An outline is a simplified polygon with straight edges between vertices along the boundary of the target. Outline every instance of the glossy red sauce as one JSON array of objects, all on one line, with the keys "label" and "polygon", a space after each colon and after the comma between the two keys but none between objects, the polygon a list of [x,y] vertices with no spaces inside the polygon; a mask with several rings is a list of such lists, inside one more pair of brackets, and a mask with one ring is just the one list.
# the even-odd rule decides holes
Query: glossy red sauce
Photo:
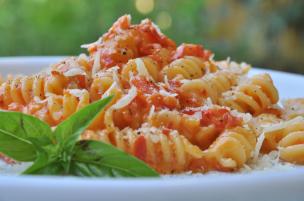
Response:
[{"label": "glossy red sauce", "polygon": [[205,50],[202,45],[192,44],[188,44],[184,43],[180,45],[173,54],[171,58],[171,60],[175,60],[181,58],[185,56],[193,56],[200,57],[207,60],[212,54],[213,53],[208,50]]},{"label": "glossy red sauce", "polygon": [[152,81],[145,78],[146,77],[138,76],[131,80],[131,83],[140,91],[145,94],[152,94],[156,92],[157,91],[159,91],[159,87]]},{"label": "glossy red sauce", "polygon": [[146,20],[141,23],[137,25],[131,25],[130,21],[127,15],[125,15],[118,19],[113,25],[107,33],[103,35],[100,43],[92,46],[88,49],[93,58],[95,53],[100,53],[100,62],[102,66],[106,67],[111,67],[116,65],[120,66],[126,63],[129,59],[141,57],[150,55],[156,59],[161,59],[156,56],[160,49],[165,48],[173,52],[176,48],[175,42],[170,39],[164,35],[160,33],[150,20]]},{"label": "glossy red sauce", "polygon": [[141,135],[137,137],[134,143],[134,155],[138,158],[142,160],[145,160],[146,158],[147,149],[146,140],[144,136],[142,135]]},{"label": "glossy red sauce", "polygon": [[205,126],[214,125],[216,129],[221,130],[232,128],[237,126],[241,125],[242,121],[241,119],[233,116],[231,114],[227,109],[208,109],[210,110],[202,111],[202,116],[200,122],[201,126]]}]

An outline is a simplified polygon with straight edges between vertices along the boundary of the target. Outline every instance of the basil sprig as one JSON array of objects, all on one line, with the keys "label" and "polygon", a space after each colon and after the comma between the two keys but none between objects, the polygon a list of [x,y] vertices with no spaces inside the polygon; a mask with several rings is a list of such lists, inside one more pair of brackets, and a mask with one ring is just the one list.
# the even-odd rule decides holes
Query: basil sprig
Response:
[{"label": "basil sprig", "polygon": [[22,173],[24,174],[47,175],[68,175],[98,177],[143,177],[160,176],[155,171],[140,160],[108,144],[99,141],[85,140],[79,141],[80,136],[91,123],[99,113],[112,99],[112,97],[106,97],[83,108],[58,125],[54,131],[44,122],[32,116],[17,112],[0,111],[0,152],[18,161],[25,162],[33,161],[33,164]]},{"label": "basil sprig", "polygon": [[89,176],[93,177],[95,176],[118,177],[135,177],[142,176],[140,177],[159,176],[154,170],[149,167],[142,161],[120,150],[115,148],[111,145],[107,144],[97,141],[87,140],[89,141],[81,141],[77,142],[71,164],[70,171],[73,175],[84,176]]}]

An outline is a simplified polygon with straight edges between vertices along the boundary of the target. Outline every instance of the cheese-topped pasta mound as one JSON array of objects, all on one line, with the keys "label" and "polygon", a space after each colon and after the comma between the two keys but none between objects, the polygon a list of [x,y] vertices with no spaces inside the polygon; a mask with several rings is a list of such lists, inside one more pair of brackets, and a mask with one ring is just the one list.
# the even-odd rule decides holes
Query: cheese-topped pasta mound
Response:
[{"label": "cheese-topped pasta mound", "polygon": [[175,42],[166,36],[149,20],[143,20],[140,24],[132,25],[129,14],[119,18],[108,31],[94,43],[83,45],[88,51],[88,55],[82,54],[76,57],[71,57],[51,66],[48,70],[29,76],[11,76],[1,81],[0,96],[0,109],[18,111],[38,117],[50,125],[55,126],[83,107],[106,96],[113,95],[112,101],[99,115],[83,134],[81,138],[99,140],[113,145],[139,158],[159,172],[164,174],[190,171],[194,172],[221,171],[237,171],[248,164],[253,164],[258,156],[277,150],[281,161],[304,165],[304,99],[286,100],[282,107],[278,107],[279,95],[269,74],[262,74],[251,77],[246,76],[251,67],[245,63],[238,64],[229,60],[217,61],[213,59],[213,53],[197,44],[183,44],[176,46]]}]

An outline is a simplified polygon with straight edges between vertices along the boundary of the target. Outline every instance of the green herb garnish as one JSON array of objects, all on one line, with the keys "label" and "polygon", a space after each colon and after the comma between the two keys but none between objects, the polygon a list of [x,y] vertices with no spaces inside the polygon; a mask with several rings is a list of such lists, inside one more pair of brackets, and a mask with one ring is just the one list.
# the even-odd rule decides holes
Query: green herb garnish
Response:
[{"label": "green herb garnish", "polygon": [[0,111],[0,152],[1,152],[17,161],[28,162],[33,160],[33,164],[22,174],[51,175],[69,175],[80,176],[103,177],[143,177],[160,176],[152,169],[142,161],[108,144],[99,141],[85,140],[79,141],[80,136],[105,106],[111,101],[112,97],[107,97],[91,104],[75,113],[56,127],[54,131],[44,122],[32,116],[17,112],[4,111]]}]

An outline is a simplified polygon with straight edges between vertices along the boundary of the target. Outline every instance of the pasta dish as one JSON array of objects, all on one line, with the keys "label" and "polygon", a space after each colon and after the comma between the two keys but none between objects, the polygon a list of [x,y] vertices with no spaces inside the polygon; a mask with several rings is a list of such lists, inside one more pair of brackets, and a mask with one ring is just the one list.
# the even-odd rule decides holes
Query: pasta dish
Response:
[{"label": "pasta dish", "polygon": [[1,110],[16,111],[35,116],[54,127],[82,108],[102,98],[113,95],[113,99],[91,124],[87,130],[81,135],[81,139],[92,139],[110,144],[140,159],[161,174],[167,174],[188,172],[201,173],[212,171],[234,172],[256,162],[258,157],[276,152],[280,161],[299,165],[304,164],[304,99],[289,99],[279,104],[279,94],[269,74],[260,74],[249,77],[250,65],[227,60],[221,61],[215,60],[214,54],[200,45],[184,43],[178,46],[175,42],[163,34],[151,21],[147,19],[138,24],[131,24],[131,17],[126,15],[119,18],[108,31],[94,43],[82,45],[89,53],[67,58],[53,65],[48,69],[33,75],[25,76],[9,76],[1,81],[0,94],[0,106]]}]

